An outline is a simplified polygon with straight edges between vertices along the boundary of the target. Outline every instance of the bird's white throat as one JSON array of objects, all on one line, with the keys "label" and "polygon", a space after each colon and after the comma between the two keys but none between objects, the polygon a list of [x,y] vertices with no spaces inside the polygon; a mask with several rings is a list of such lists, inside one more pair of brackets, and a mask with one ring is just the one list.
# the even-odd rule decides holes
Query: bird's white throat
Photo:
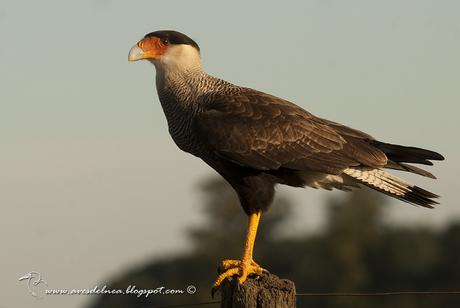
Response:
[{"label": "bird's white throat", "polygon": [[181,72],[194,71],[194,72],[202,70],[201,61],[200,55],[198,50],[193,47],[189,45],[171,45],[167,50],[161,57],[159,60],[153,61],[153,63],[160,74],[160,71],[167,73],[175,72],[177,73]]},{"label": "bird's white throat", "polygon": [[155,66],[157,72],[156,77],[156,82],[158,90],[169,88],[176,92],[194,91],[199,84],[195,81],[201,77],[204,73],[201,63],[199,51],[193,47],[188,45],[174,45],[169,47],[165,54],[158,60],[152,61]]}]

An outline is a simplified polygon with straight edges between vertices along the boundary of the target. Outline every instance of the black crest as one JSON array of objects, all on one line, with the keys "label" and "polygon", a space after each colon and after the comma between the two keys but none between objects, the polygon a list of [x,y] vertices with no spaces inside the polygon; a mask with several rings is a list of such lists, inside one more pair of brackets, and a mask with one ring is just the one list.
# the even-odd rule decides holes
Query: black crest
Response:
[{"label": "black crest", "polygon": [[160,30],[162,31],[157,31],[149,33],[144,37],[146,38],[153,37],[157,37],[163,40],[167,40],[170,44],[174,44],[178,45],[181,44],[190,45],[194,47],[199,51],[200,51],[200,49],[197,43],[192,39],[184,34],[181,33],[176,31],[168,30]]}]

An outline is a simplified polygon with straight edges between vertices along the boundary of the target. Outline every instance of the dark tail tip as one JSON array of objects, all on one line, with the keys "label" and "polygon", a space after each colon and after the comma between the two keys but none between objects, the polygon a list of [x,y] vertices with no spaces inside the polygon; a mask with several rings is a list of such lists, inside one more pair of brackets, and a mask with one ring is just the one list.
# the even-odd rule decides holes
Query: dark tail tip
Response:
[{"label": "dark tail tip", "polygon": [[428,191],[417,186],[414,186],[410,188],[410,191],[405,194],[404,195],[401,199],[402,199],[407,202],[424,207],[429,208],[434,208],[434,206],[439,204],[440,203],[432,199],[440,198],[438,197],[440,196]]},{"label": "dark tail tip", "polygon": [[445,159],[442,155],[438,153],[433,151],[415,147],[411,147],[392,144],[382,142],[374,140],[370,142],[371,144],[383,151],[390,160],[397,162],[415,163],[429,165],[434,165],[430,160],[435,160],[440,161]]}]

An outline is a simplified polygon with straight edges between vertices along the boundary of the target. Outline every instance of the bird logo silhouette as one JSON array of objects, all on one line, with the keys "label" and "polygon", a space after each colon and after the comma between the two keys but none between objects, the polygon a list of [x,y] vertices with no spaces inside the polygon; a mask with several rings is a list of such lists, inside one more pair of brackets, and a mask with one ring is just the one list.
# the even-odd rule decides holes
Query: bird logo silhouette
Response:
[{"label": "bird logo silhouette", "polygon": [[41,296],[37,293],[38,287],[41,284],[45,284],[43,285],[48,286],[47,282],[46,281],[42,279],[42,275],[38,272],[34,271],[31,271],[17,280],[22,281],[27,281],[27,287],[30,294],[34,297],[38,298],[39,299],[43,297]]}]

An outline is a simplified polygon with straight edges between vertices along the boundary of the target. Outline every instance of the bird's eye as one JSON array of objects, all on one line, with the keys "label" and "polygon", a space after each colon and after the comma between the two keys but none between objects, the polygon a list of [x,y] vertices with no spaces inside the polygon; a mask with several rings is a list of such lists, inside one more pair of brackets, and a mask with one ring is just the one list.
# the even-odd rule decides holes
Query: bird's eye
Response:
[{"label": "bird's eye", "polygon": [[161,43],[165,45],[168,45],[169,43],[169,39],[167,38],[163,38],[162,40],[161,38]]}]

